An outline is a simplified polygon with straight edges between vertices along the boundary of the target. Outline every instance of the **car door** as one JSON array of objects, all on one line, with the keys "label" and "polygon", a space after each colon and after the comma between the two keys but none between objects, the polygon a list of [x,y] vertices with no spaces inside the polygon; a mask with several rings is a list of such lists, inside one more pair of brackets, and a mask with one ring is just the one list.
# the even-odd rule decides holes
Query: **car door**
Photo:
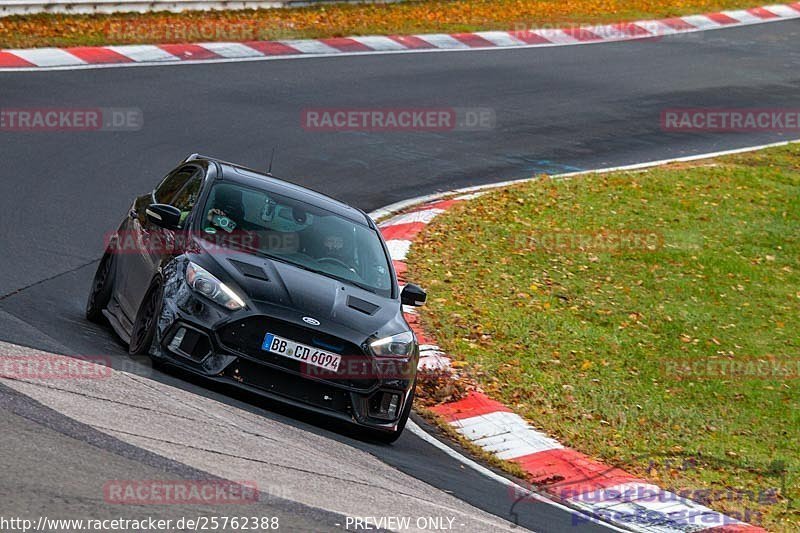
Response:
[{"label": "car door", "polygon": [[[164,256],[174,254],[175,231],[161,228],[149,221],[146,214],[147,207],[154,203],[173,205],[177,198],[185,205],[176,207],[190,211],[202,185],[203,171],[198,165],[183,165],[169,174],[152,193],[137,198],[130,215],[129,233],[126,237],[134,243],[134,250],[126,255],[123,267],[125,272],[122,278],[120,306],[131,322],[134,320],[140,304]],[[190,195],[181,197],[182,191],[196,190],[191,205],[187,204]]]}]

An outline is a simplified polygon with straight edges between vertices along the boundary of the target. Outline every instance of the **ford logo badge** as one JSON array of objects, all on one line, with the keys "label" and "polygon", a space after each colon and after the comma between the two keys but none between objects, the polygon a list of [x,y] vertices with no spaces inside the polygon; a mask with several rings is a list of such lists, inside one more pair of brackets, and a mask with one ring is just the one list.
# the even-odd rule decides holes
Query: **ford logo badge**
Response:
[{"label": "ford logo badge", "polygon": [[303,321],[311,325],[315,326],[319,326],[320,322],[317,320],[311,317],[306,316],[302,318]]}]

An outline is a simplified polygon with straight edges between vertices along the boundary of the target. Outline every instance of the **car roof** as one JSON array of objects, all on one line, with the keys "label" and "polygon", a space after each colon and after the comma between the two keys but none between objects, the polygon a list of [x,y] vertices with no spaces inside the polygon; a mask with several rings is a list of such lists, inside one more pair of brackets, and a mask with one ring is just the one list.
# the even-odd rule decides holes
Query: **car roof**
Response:
[{"label": "car roof", "polygon": [[347,204],[319,192],[246,167],[216,159],[199,156],[194,159],[204,159],[218,164],[222,175],[215,178],[224,182],[235,183],[278,194],[313,205],[367,226],[374,227],[374,224],[364,212]]}]

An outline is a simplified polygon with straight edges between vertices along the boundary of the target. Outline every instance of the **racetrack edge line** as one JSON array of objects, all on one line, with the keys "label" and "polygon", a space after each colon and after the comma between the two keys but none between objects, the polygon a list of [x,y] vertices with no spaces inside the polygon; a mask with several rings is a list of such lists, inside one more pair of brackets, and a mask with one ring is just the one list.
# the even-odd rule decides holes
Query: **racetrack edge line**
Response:
[{"label": "racetrack edge line", "polygon": [[[583,175],[600,174],[621,171],[643,170],[667,164],[694,161],[716,157],[746,153],[774,147],[786,146],[791,144],[800,143],[800,138],[789,140],[728,150],[712,152],[620,166],[583,170],[573,172],[549,175],[554,178],[567,178]],[[434,193],[396,202],[372,211],[368,214],[375,222],[380,222],[390,216],[414,206],[455,195],[475,193],[540,179],[536,176],[455,189],[438,193]]]},{"label": "racetrack edge line", "polygon": [[[393,50],[375,50],[346,52],[342,51],[328,54],[317,54],[307,53],[267,56],[217,58],[194,60],[155,61],[64,65],[56,66],[0,67],[0,73],[15,72],[40,72],[136,67],[159,67],[183,65],[239,63],[246,62],[303,59],[382,55],[440,52],[469,52],[498,51],[537,48],[547,48],[614,43],[647,40],[686,34],[744,27],[770,23],[791,21],[800,18],[800,10],[796,9],[797,13],[792,16],[779,16],[775,18],[741,21],[736,23],[709,27],[698,27],[680,30],[673,33],[629,35],[624,37],[582,41],[541,43],[507,46],[496,46],[480,48],[436,48]],[[649,21],[631,21],[627,24],[645,23]],[[14,49],[4,49],[0,52],[13,53]],[[308,39],[309,42],[321,41],[316,39]],[[689,15],[691,16],[708,16],[707,15]],[[782,6],[786,4],[775,4]]]}]

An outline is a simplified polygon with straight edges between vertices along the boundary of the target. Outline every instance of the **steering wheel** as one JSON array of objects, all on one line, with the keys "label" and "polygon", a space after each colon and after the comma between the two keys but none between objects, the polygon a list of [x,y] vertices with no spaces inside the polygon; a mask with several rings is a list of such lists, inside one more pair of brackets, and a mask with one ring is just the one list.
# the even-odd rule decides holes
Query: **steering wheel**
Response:
[{"label": "steering wheel", "polygon": [[347,270],[351,271],[355,273],[355,269],[351,267],[339,259],[332,257],[323,257],[315,260],[318,262],[327,262],[334,263],[342,267]]}]

